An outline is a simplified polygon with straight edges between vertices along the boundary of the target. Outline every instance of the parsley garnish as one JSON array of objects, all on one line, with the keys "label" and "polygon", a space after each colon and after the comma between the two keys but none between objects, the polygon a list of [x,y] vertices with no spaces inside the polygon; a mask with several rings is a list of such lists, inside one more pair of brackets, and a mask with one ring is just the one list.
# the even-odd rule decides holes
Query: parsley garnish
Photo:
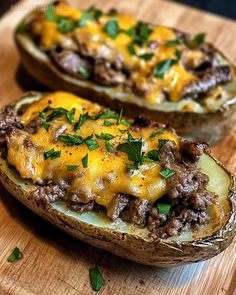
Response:
[{"label": "parsley garnish", "polygon": [[139,168],[139,163],[135,162],[132,164],[126,164],[126,168],[128,171],[131,170],[138,170]]},{"label": "parsley garnish", "polygon": [[105,139],[105,146],[108,152],[111,152],[109,153],[113,152],[113,150],[112,146],[107,139],[106,141]]},{"label": "parsley garnish", "polygon": [[62,141],[65,145],[69,146],[78,145],[82,144],[82,143],[89,138],[85,139],[84,138],[78,135],[74,134],[65,134],[63,135],[59,135],[57,138],[58,141]]},{"label": "parsley garnish", "polygon": [[75,109],[74,107],[71,111],[67,111],[66,114],[66,116],[70,124],[73,124],[74,122]]},{"label": "parsley garnish", "polygon": [[44,152],[44,158],[45,160],[49,158],[53,159],[58,158],[61,156],[61,151],[55,151],[53,147],[52,149],[46,152]]},{"label": "parsley garnish", "polygon": [[68,33],[74,30],[77,26],[77,22],[69,19],[66,17],[59,17],[57,20],[58,24],[58,28],[59,32],[64,33]]},{"label": "parsley garnish", "polygon": [[147,157],[153,160],[154,161],[159,161],[160,159],[160,155],[158,151],[156,150],[152,150],[147,153]]},{"label": "parsley garnish", "polygon": [[152,30],[149,25],[143,22],[138,22],[136,26],[129,29],[128,29],[126,33],[130,36],[134,44],[138,44],[136,45],[142,46],[146,43],[147,43],[149,36],[152,32]]},{"label": "parsley garnish", "polygon": [[116,125],[119,125],[122,119],[123,111],[123,109],[121,109],[119,115],[117,119]]},{"label": "parsley garnish", "polygon": [[49,128],[50,128],[50,124],[45,121],[42,119],[41,120],[41,124],[44,129],[48,132]]},{"label": "parsley garnish", "polygon": [[[53,120],[57,119],[64,115],[69,111],[63,108],[54,108],[48,107],[40,114],[43,116],[45,116],[47,122],[49,122]],[[45,113],[50,112],[51,110],[51,112],[47,117]]]},{"label": "parsley garnish", "polygon": [[85,141],[85,142],[88,147],[90,151],[92,151],[98,148],[99,146],[98,142],[94,139],[92,138]]},{"label": "parsley garnish", "polygon": [[178,39],[174,39],[176,40],[169,40],[164,43],[166,45],[164,46],[172,47],[183,44],[182,40]]},{"label": "parsley garnish", "polygon": [[174,59],[170,59],[163,61],[156,64],[155,69],[154,67],[153,75],[158,78],[164,78],[165,74],[169,69],[172,65],[176,64],[177,61]]},{"label": "parsley garnish", "polygon": [[110,140],[115,138],[116,137],[108,133],[102,133],[99,135],[96,134],[96,136],[98,139],[107,140],[109,141]]},{"label": "parsley garnish", "polygon": [[93,290],[95,291],[99,291],[105,284],[105,280],[102,275],[98,268],[96,267],[92,268],[89,269],[90,282]]},{"label": "parsley garnish", "polygon": [[99,119],[117,119],[117,115],[115,113],[108,109],[107,111],[106,109],[106,112],[100,115],[99,114]]},{"label": "parsley garnish", "polygon": [[151,60],[154,55],[154,53],[145,53],[137,56],[139,57],[139,58],[147,61]]},{"label": "parsley garnish", "polygon": [[89,11],[84,11],[82,14],[82,15],[79,21],[78,20],[78,25],[79,27],[83,27],[86,26],[88,21],[93,19],[93,17],[87,12]]},{"label": "parsley garnish", "polygon": [[152,138],[156,136],[157,135],[161,135],[166,131],[162,129],[157,130],[159,131],[153,131],[150,136]]},{"label": "parsley garnish", "polygon": [[88,152],[81,160],[83,166],[85,169],[88,165]]},{"label": "parsley garnish", "polygon": [[168,215],[170,211],[171,205],[167,203],[157,203],[157,205],[158,213],[161,214]]},{"label": "parsley garnish", "polygon": [[22,21],[17,27],[16,29],[16,33],[23,33],[27,32],[28,28],[28,24],[26,22]]},{"label": "parsley garnish", "polygon": [[98,9],[94,6],[90,6],[87,11],[95,20],[97,20],[103,15],[102,11]]},{"label": "parsley garnish", "polygon": [[80,166],[77,165],[66,165],[68,171],[74,171]]},{"label": "parsley garnish", "polygon": [[131,55],[136,55],[136,51],[134,46],[135,45],[132,44],[128,45],[128,50]]},{"label": "parsley garnish", "polygon": [[170,169],[165,169],[163,170],[162,170],[158,173],[166,180],[175,174],[175,171]]},{"label": "parsley garnish", "polygon": [[22,258],[23,258],[23,254],[22,253],[18,247],[15,247],[15,248],[12,252],[10,256],[8,257],[7,261],[13,263],[13,262]]},{"label": "parsley garnish", "polygon": [[118,22],[116,19],[112,19],[107,21],[104,27],[104,32],[105,32],[113,39],[115,39],[120,32],[120,30]]},{"label": "parsley garnish", "polygon": [[170,140],[166,139],[159,139],[158,142],[158,148],[160,149]]},{"label": "parsley garnish", "polygon": [[193,39],[192,40],[192,41],[194,45],[195,46],[202,45],[200,44],[204,43],[206,37],[206,33],[200,33],[196,35],[195,35]]},{"label": "parsley garnish", "polygon": [[78,70],[81,75],[86,79],[88,79],[91,75],[90,71],[86,68],[82,67],[78,67],[80,68]]},{"label": "parsley garnish", "polygon": [[117,149],[127,154],[130,161],[139,162],[141,161],[141,157],[142,155],[141,151],[142,147],[142,141],[140,140],[135,139],[130,135],[129,137],[128,135],[128,140],[124,143],[118,145]]},{"label": "parsley garnish", "polygon": [[107,127],[114,125],[115,124],[110,121],[106,120],[104,122],[104,126],[108,126]]},{"label": "parsley garnish", "polygon": [[45,11],[45,17],[46,17],[48,21],[52,22],[56,22],[57,20],[56,16],[55,15],[55,7],[53,3],[50,3],[47,7]]},{"label": "parsley garnish", "polygon": [[74,131],[77,131],[85,122],[86,121],[91,118],[88,114],[88,112],[84,113],[86,114],[81,114],[78,121],[74,126]]}]

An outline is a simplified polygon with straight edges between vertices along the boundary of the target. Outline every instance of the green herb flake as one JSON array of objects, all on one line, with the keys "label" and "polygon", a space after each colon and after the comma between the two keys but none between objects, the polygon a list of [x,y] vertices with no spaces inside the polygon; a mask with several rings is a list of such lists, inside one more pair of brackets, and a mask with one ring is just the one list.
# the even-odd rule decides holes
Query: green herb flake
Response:
[{"label": "green herb flake", "polygon": [[95,7],[96,6],[90,6],[87,11],[95,20],[98,20],[103,14],[103,12]]},{"label": "green herb flake", "polygon": [[79,130],[82,125],[89,119],[91,118],[88,114],[88,112],[84,114],[81,114],[78,121],[74,126],[74,131],[75,131]]},{"label": "green herb flake", "polygon": [[51,125],[42,119],[41,120],[41,124],[44,129],[45,129],[48,133],[50,126]]},{"label": "green herb flake", "polygon": [[108,152],[112,153],[113,152],[113,148],[111,144],[110,144],[108,140],[105,140],[105,146]]},{"label": "green herb flake", "polygon": [[79,69],[78,70],[81,75],[86,79],[88,79],[91,75],[90,71],[86,68],[84,67],[79,67]]},{"label": "green herb flake", "polygon": [[160,149],[170,140],[166,139],[159,139],[158,142],[158,148]]},{"label": "green herb flake", "polygon": [[28,28],[28,23],[27,23],[23,21],[20,23],[19,24],[16,29],[16,33],[22,34],[23,33],[27,32]]},{"label": "green herb flake", "polygon": [[164,43],[165,46],[171,47],[175,47],[175,46],[183,44],[182,40],[178,39],[174,39],[176,40],[169,40]]},{"label": "green herb flake", "polygon": [[115,124],[110,121],[106,120],[105,120],[103,124],[104,124],[104,126],[108,127],[113,125]]},{"label": "green herb flake", "polygon": [[161,214],[168,215],[170,211],[171,205],[167,203],[157,203],[157,205],[158,213]]},{"label": "green herb flake", "polygon": [[157,131],[153,131],[150,136],[152,138],[158,135],[162,135],[165,131],[164,129],[160,129]]},{"label": "green herb flake", "polygon": [[139,163],[135,162],[132,164],[126,164],[126,168],[128,171],[133,170],[138,170],[139,168]]},{"label": "green herb flake", "polygon": [[90,151],[92,151],[98,148],[99,146],[99,145],[97,141],[94,139],[92,138],[85,141],[85,142]]},{"label": "green herb flake", "polygon": [[133,43],[139,45],[137,46],[142,46],[146,44],[144,43],[147,43],[149,37],[152,32],[152,30],[149,25],[143,22],[138,22],[136,26],[129,29],[128,29],[126,33],[129,35],[133,42]]},{"label": "green herb flake", "polygon": [[117,119],[118,116],[113,112],[112,111],[108,109],[107,111],[106,109],[106,112],[98,116],[100,117],[97,118],[102,119]]},{"label": "green herb flake", "polygon": [[69,19],[65,17],[59,17],[57,21],[58,23],[58,31],[64,34],[64,33],[68,33],[73,31],[77,26],[77,22]]},{"label": "green herb flake", "polygon": [[127,142],[123,143],[118,145],[117,150],[121,151],[127,154],[130,161],[139,162],[141,161],[141,156],[142,156],[141,152],[142,146],[142,142],[141,140],[131,139],[128,138]]},{"label": "green herb flake", "polygon": [[23,254],[22,253],[18,247],[15,247],[15,248],[10,255],[7,260],[8,262],[13,263],[13,262],[22,258],[23,258]]},{"label": "green herb flake", "polygon": [[77,165],[66,165],[68,171],[74,171],[80,166]]},{"label": "green herb flake", "polygon": [[66,112],[66,117],[70,124],[73,124],[74,123],[75,109],[74,107],[71,111]]},{"label": "green herb flake", "polygon": [[147,157],[153,160],[154,161],[159,161],[160,159],[160,153],[156,150],[152,150],[147,153]]},{"label": "green herb flake", "polygon": [[128,50],[131,55],[136,55],[136,51],[134,46],[135,45],[132,44],[128,45]]},{"label": "green herb flake", "polygon": [[170,169],[165,169],[163,170],[162,170],[158,173],[166,180],[175,174],[175,171]]},{"label": "green herb flake", "polygon": [[108,133],[101,133],[100,135],[96,135],[97,138],[100,139],[105,140],[109,140],[107,141],[111,140],[115,138],[116,137]]},{"label": "green herb flake", "polygon": [[145,53],[137,56],[140,57],[138,58],[148,61],[152,59],[154,55],[154,53]]},{"label": "green herb flake", "polygon": [[204,43],[206,37],[206,33],[200,33],[196,35],[192,38],[194,39],[192,40],[195,46],[202,45],[200,44]]},{"label": "green herb flake", "polygon": [[177,49],[175,50],[176,62],[180,60],[181,56],[181,53],[179,49]]},{"label": "green herb flake", "polygon": [[120,32],[120,30],[118,22],[116,19],[112,19],[108,21],[107,21],[104,27],[104,32],[105,32],[113,39],[115,39]]},{"label": "green herb flake", "polygon": [[92,20],[94,18],[87,12],[89,11],[84,11],[82,14],[82,15],[79,21],[78,22],[78,26],[80,27],[84,27],[86,26],[88,21]]},{"label": "green herb flake", "polygon": [[119,115],[117,119],[116,125],[119,125],[122,119],[123,111],[123,109],[121,109]]},{"label": "green herb flake", "polygon": [[45,12],[45,16],[48,21],[52,22],[56,22],[57,20],[56,16],[55,15],[55,7],[53,3],[50,3],[46,8]]},{"label": "green herb flake", "polygon": [[99,269],[97,268],[99,267],[89,268],[90,283],[93,290],[98,292],[105,284],[105,280],[102,275]]},{"label": "green herb flake", "polygon": [[154,69],[153,74],[155,77],[163,79],[166,73],[170,68],[172,66],[178,62],[174,59],[170,59],[157,63]]},{"label": "green herb flake", "polygon": [[[41,113],[43,114],[45,114],[45,117],[47,122],[49,122],[59,118],[66,114],[69,111],[63,108],[54,108],[48,107]],[[51,112],[47,117],[46,115],[45,113],[49,113],[47,112]]]},{"label": "green herb flake", "polygon": [[78,145],[82,144],[85,140],[84,138],[78,135],[74,134],[62,134],[64,135],[59,135],[57,138],[58,141],[62,141],[65,145],[70,146]]},{"label": "green herb flake", "polygon": [[88,167],[88,152],[81,160],[82,164],[84,168]]},{"label": "green herb flake", "polygon": [[61,155],[61,151],[55,151],[53,147],[52,149],[46,152],[44,152],[44,158],[45,160],[50,158],[52,159],[59,158]]}]

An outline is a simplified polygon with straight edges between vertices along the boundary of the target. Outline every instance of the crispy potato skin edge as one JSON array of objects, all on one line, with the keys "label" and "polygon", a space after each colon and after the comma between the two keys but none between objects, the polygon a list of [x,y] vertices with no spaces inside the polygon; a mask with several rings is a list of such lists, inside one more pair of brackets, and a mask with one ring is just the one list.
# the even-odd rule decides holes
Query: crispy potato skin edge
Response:
[{"label": "crispy potato skin edge", "polygon": [[209,145],[214,145],[222,140],[226,137],[234,124],[235,118],[234,114],[236,110],[236,97],[233,98],[227,101],[221,108],[214,112],[210,112],[205,114],[201,114],[192,112],[166,112],[148,109],[132,103],[122,102],[116,98],[112,99],[105,93],[98,92],[93,88],[91,82],[91,87],[82,87],[74,83],[74,82],[69,75],[63,73],[52,65],[50,61],[43,62],[40,60],[33,57],[27,49],[27,45],[18,38],[17,32],[15,35],[15,40],[21,56],[22,63],[25,68],[36,80],[54,90],[63,90],[75,93],[90,100],[98,103],[119,112],[123,107],[126,116],[133,117],[141,113],[153,120],[162,123],[168,123],[182,136],[196,140],[207,141]]}]

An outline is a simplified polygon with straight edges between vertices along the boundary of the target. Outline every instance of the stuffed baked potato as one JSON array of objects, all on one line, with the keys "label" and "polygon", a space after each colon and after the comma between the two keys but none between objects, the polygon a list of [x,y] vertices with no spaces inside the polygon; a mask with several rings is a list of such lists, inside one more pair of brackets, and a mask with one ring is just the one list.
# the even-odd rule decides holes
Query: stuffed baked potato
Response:
[{"label": "stuffed baked potato", "polygon": [[233,114],[235,109],[236,95],[236,86],[235,69],[225,57],[216,49],[204,40],[204,34],[192,36],[170,28],[144,23],[130,16],[118,13],[113,10],[106,13],[92,7],[85,11],[73,9],[64,2],[58,1],[54,4],[50,4],[46,10],[37,9],[27,16],[18,27],[15,35],[16,43],[19,49],[23,65],[37,80],[53,89],[70,91],[118,111],[122,108],[126,109],[127,115],[134,117],[137,113],[142,113],[154,121],[166,123],[170,122],[173,128],[181,134],[200,140],[204,140],[211,144],[220,140],[226,135],[233,124]]},{"label": "stuffed baked potato", "polygon": [[0,178],[6,189],[32,210],[70,234],[93,245],[107,250],[115,254],[144,264],[168,267],[199,261],[213,257],[222,251],[231,243],[236,231],[236,215],[235,210],[236,200],[235,179],[217,160],[212,157],[207,145],[200,142],[196,143],[181,139],[170,127],[150,121],[139,115],[134,121],[123,117],[122,112],[118,115],[110,110],[66,92],[56,92],[51,94],[29,93],[15,103],[4,108],[0,116],[1,153],[0,162]]}]

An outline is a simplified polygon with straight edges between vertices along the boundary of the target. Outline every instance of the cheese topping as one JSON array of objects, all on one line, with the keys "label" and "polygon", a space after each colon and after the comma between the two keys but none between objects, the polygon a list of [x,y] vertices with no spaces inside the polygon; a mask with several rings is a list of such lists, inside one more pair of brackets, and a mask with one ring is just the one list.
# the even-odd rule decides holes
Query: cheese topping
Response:
[{"label": "cheese topping", "polygon": [[[56,46],[67,47],[68,39],[72,40],[73,44],[73,50],[76,49],[76,39],[79,39],[79,43],[86,47],[90,56],[107,60],[113,64],[119,59],[124,66],[131,73],[131,80],[137,87],[141,86],[145,89],[148,88],[147,92],[141,96],[150,104],[157,104],[162,102],[164,97],[163,93],[167,93],[171,102],[176,102],[180,100],[182,91],[186,84],[196,79],[195,75],[185,69],[181,62],[180,58],[176,56],[176,49],[181,54],[182,50],[187,47],[182,43],[178,43],[169,46],[166,42],[169,41],[177,40],[175,32],[171,29],[165,27],[153,25],[149,25],[139,28],[141,38],[145,39],[145,42],[139,40],[134,35],[134,30],[140,23],[134,17],[117,13],[113,15],[103,14],[98,18],[88,17],[88,12],[74,9],[65,4],[60,4],[55,7],[54,15],[57,20],[64,18],[68,18],[72,21],[77,22],[74,29],[67,33],[61,32],[57,22],[49,21],[45,14],[36,15],[32,25],[32,33],[39,37],[41,45],[45,50],[50,50]],[[175,60],[175,65],[165,69],[165,73],[161,79],[158,75],[153,75],[155,68],[162,62],[170,60]],[[114,22],[109,29],[116,35],[112,38],[105,28],[109,22]],[[152,42],[156,42],[156,48],[152,48]],[[146,54],[152,55],[151,58],[145,58]],[[131,44],[135,53],[130,52]]]},{"label": "cheese topping", "polygon": [[[132,165],[127,153],[119,149],[119,144],[127,143],[129,135],[136,141],[142,142],[142,156],[147,157],[149,151],[154,150],[158,151],[158,144],[160,140],[173,140],[178,146],[179,140],[177,136],[165,130],[159,130],[151,126],[143,128],[130,128],[124,119],[97,117],[93,119],[87,119],[75,132],[75,125],[81,115],[88,114],[92,116],[104,113],[104,109],[98,105],[68,93],[58,92],[46,96],[28,106],[21,118],[21,122],[26,126],[41,114],[47,112],[48,107],[53,110],[60,108],[68,111],[75,110],[73,123],[69,122],[67,116],[63,115],[47,121],[50,126],[46,129],[41,126],[35,133],[31,134],[22,129],[13,134],[8,142],[8,163],[13,165],[23,178],[30,179],[36,183],[43,183],[50,180],[56,185],[63,180],[67,181],[70,185],[68,193],[79,195],[84,201],[95,200],[98,204],[108,207],[114,195],[120,193],[131,195],[139,198],[143,198],[153,202],[163,196],[166,192],[166,180],[159,174],[161,167],[158,160],[148,161],[144,159],[140,162],[137,170],[127,170],[127,164]],[[84,138],[93,136],[93,140],[97,142],[97,146],[91,151],[87,141],[77,145],[68,145],[59,138],[63,135],[75,135]],[[52,150],[61,154],[54,157],[45,157],[45,154]],[[106,140],[100,138],[102,134],[109,134],[110,138]],[[106,145],[108,141],[113,150],[108,151]],[[87,154],[87,166],[82,163]],[[70,171],[69,167],[74,167]],[[132,145],[131,149],[136,148]]]}]

